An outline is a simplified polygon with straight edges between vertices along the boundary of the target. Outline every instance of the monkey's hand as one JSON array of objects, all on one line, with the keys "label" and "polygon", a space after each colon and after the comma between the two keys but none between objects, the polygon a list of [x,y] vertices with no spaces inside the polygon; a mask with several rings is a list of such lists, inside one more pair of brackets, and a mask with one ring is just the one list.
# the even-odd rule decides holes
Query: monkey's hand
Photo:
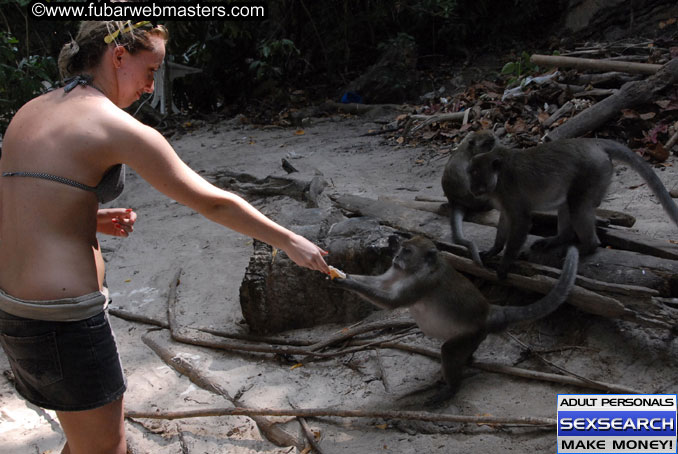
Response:
[{"label": "monkey's hand", "polygon": [[345,277],[340,277],[332,278],[329,282],[329,286],[333,288],[338,288],[346,290],[354,290],[356,287],[356,283],[354,279],[349,275],[345,275]]}]

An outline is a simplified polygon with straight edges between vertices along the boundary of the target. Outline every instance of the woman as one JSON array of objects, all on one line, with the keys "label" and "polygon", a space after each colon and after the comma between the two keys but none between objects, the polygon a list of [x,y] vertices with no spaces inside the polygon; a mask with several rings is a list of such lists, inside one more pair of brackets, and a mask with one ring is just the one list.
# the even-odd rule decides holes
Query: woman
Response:
[{"label": "woman", "polygon": [[120,193],[125,170],[119,164],[127,164],[159,191],[218,223],[284,250],[295,263],[328,274],[323,251],[312,243],[269,220],[241,198],[212,186],[180,160],[170,145],[157,131],[142,124],[122,110],[153,89],[154,75],[164,59],[167,29],[146,22],[134,23],[100,21],[83,23],[75,40],[63,47],[59,59],[60,72],[69,79],[64,87],[35,98],[17,112],[5,133],[0,170],[0,338],[14,371],[17,390],[30,402],[56,411],[67,439],[63,454],[126,453],[122,396],[126,385],[105,310],[104,263],[96,236],[97,232],[126,237],[132,230],[137,215],[130,209],[98,209],[99,203],[112,200]]}]

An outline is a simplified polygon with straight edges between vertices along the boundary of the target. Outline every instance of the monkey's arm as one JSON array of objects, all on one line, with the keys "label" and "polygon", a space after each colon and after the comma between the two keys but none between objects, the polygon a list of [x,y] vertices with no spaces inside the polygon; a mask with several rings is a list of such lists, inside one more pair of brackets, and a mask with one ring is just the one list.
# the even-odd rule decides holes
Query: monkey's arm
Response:
[{"label": "monkey's arm", "polygon": [[390,309],[414,304],[420,296],[407,285],[410,278],[405,277],[393,284],[387,277],[388,273],[380,276],[352,275],[348,275],[346,279],[333,279],[332,285],[354,292],[378,307]]},{"label": "monkey's arm", "polygon": [[503,249],[506,242],[507,234],[509,228],[507,218],[502,209],[497,227],[497,231],[494,244],[491,249],[481,252],[480,255],[482,259],[485,259],[493,257],[500,253]]},{"label": "monkey's arm", "polygon": [[527,238],[531,225],[531,213],[527,212],[517,212],[519,215],[513,215],[509,218],[507,218],[509,227],[508,230],[508,235],[506,239],[506,247],[497,272],[499,279],[506,279],[509,268],[517,258],[521,248]]},{"label": "monkey's arm", "polygon": [[465,212],[464,208],[456,204],[451,204],[451,212],[450,219],[453,242],[461,245],[467,248],[474,262],[480,266],[483,266],[483,264],[476,244],[472,241],[465,238],[463,231],[463,223],[462,223]]}]

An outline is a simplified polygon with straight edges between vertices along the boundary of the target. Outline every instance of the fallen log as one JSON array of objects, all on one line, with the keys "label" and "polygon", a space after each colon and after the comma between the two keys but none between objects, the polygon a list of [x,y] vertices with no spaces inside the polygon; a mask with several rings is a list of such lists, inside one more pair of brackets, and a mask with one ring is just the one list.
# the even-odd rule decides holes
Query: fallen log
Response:
[{"label": "fallen log", "polygon": [[[579,279],[576,285],[583,290],[574,290],[569,302],[583,310],[607,317],[624,319],[645,325],[668,328],[678,325],[678,313],[662,304],[657,303],[652,299],[658,296],[673,297],[678,295],[678,286],[676,275],[678,271],[678,261],[643,255],[635,252],[602,248],[595,253],[580,260],[579,275],[592,279],[597,283],[593,289],[590,281]],[[335,204],[341,208],[352,213],[376,218],[383,224],[401,231],[424,235],[447,247],[460,256],[467,256],[467,250],[451,243],[448,219],[436,214],[408,208],[392,202],[375,200],[349,195],[333,197]],[[535,291],[548,290],[550,283],[535,283],[539,280],[533,277],[541,272],[528,263],[519,261],[520,277],[516,273],[507,280],[517,287]],[[464,223],[464,229],[468,237],[476,242],[481,249],[488,249],[493,243],[497,230],[488,226]],[[469,260],[464,272],[486,279],[491,279],[494,274],[486,268],[478,267]],[[630,296],[619,293],[619,285],[646,288],[646,292],[641,295]],[[540,264],[551,264],[552,258],[529,253],[530,260]],[[530,235],[526,247],[537,238]],[[587,289],[591,293],[582,293]]]},{"label": "fallen log", "polygon": [[207,176],[216,186],[241,193],[259,197],[274,196],[287,196],[300,201],[306,202],[308,207],[317,207],[321,204],[320,200],[324,189],[328,184],[322,175],[315,175],[304,181],[303,176],[298,177],[291,175],[286,177],[276,176],[268,176],[262,179],[246,173],[240,173],[221,168],[213,174]]},{"label": "fallen log", "polygon": [[653,101],[660,92],[678,82],[678,58],[674,58],[664,65],[651,76],[646,79],[627,83],[622,86],[617,93],[606,98],[583,111],[547,134],[544,140],[555,140],[578,137],[595,130],[611,119],[619,115],[622,109],[628,108]]},{"label": "fallen log", "polygon": [[[446,198],[425,197],[417,197],[413,200],[391,197],[393,196],[379,196],[377,200],[383,200],[400,204],[406,207],[434,213],[445,217],[449,217],[450,213],[448,202]],[[608,209],[596,208],[597,225],[606,226],[612,225],[616,226],[631,227],[636,223],[635,217],[627,213]],[[553,226],[557,226],[557,215],[554,213],[542,212],[535,212],[533,215],[533,224],[547,224]],[[496,222],[489,223],[473,221],[477,223],[496,226]]]},{"label": "fallen log", "polygon": [[655,74],[663,65],[653,64],[607,60],[582,58],[563,56],[554,56],[535,54],[531,56],[530,61],[539,66],[547,66],[552,67],[581,69],[600,71],[615,71],[619,72],[650,75]]}]

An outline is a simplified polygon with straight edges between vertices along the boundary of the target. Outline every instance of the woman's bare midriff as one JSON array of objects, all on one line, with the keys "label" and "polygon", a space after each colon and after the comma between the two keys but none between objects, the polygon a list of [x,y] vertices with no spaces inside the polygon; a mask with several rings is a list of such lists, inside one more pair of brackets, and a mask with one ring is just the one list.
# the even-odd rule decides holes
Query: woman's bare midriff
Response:
[{"label": "woman's bare midriff", "polygon": [[96,236],[96,213],[98,204],[94,195],[76,188],[64,187],[58,183],[27,178],[5,179],[2,183],[3,202],[0,207],[3,221],[0,226],[0,288],[10,295],[26,300],[49,300],[81,296],[102,289],[104,274],[104,263]]}]

